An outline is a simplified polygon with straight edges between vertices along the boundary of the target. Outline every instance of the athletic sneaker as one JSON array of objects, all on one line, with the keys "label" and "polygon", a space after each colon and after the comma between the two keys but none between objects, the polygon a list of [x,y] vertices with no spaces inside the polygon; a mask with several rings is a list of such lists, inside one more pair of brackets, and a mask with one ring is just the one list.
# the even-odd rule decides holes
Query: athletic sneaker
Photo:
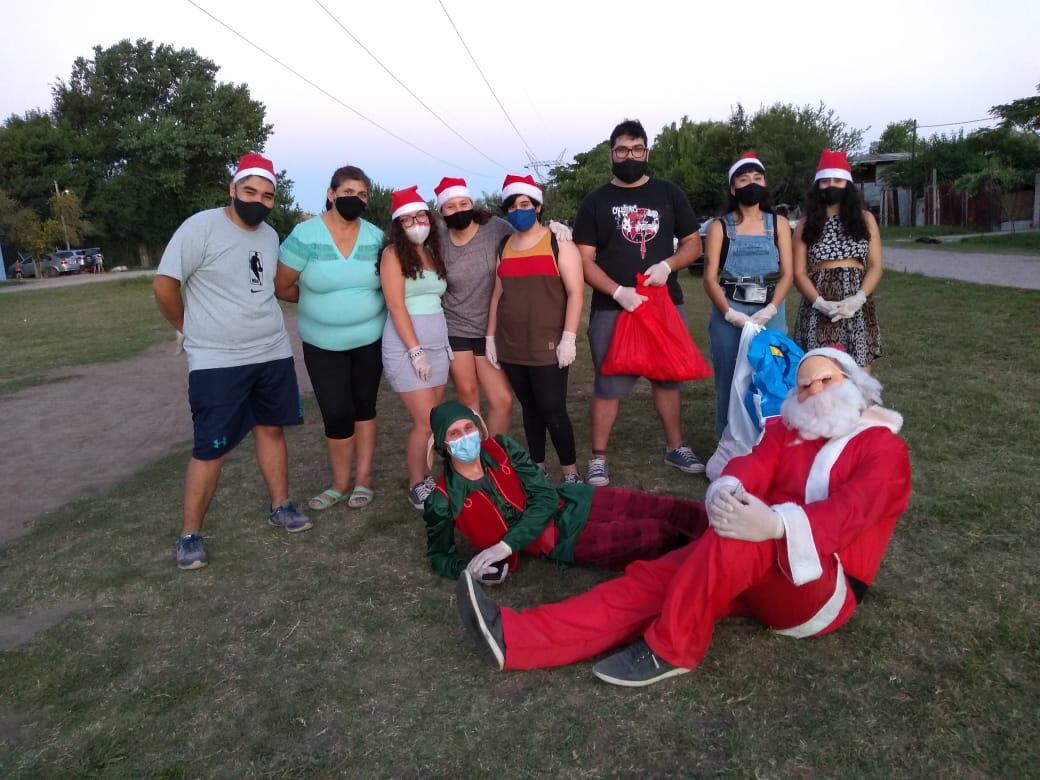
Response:
[{"label": "athletic sneaker", "polygon": [[178,538],[176,544],[176,559],[179,570],[192,570],[204,567],[208,564],[207,555],[205,550],[203,537],[199,534],[193,533],[185,533]]},{"label": "athletic sneaker", "polygon": [[457,580],[456,589],[457,606],[464,628],[476,643],[482,659],[499,670],[503,670],[505,645],[501,623],[500,608],[486,596],[466,569]]},{"label": "athletic sneaker", "polygon": [[668,678],[688,673],[691,669],[675,666],[656,655],[649,647],[644,640],[640,639],[623,650],[595,664],[592,671],[599,679],[612,684],[628,687],[640,687],[649,685]]},{"label": "athletic sneaker", "polygon": [[607,486],[610,482],[606,458],[602,456],[593,456],[588,461],[587,472],[585,482],[593,486]]},{"label": "athletic sneaker", "polygon": [[288,533],[296,533],[308,530],[313,527],[313,522],[305,515],[299,512],[295,506],[290,500],[286,500],[277,509],[269,507],[268,521],[271,525],[285,529]]},{"label": "athletic sneaker", "polygon": [[561,484],[584,484],[584,480],[576,473],[565,473]]},{"label": "athletic sneaker", "polygon": [[684,444],[672,450],[664,452],[664,463],[669,466],[676,468],[685,473],[692,474],[704,473],[705,467],[698,459],[691,448]]},{"label": "athletic sneaker", "polygon": [[410,501],[415,510],[423,511],[426,498],[432,493],[436,483],[432,476],[428,476],[423,480],[410,488],[408,495]]}]

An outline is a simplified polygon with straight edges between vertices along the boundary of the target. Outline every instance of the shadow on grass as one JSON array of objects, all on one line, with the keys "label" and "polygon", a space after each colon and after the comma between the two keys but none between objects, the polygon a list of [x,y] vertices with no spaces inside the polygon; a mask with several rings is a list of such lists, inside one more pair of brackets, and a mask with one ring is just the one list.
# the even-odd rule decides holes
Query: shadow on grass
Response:
[{"label": "shadow on grass", "polygon": [[[314,530],[292,537],[265,524],[265,496],[248,442],[230,456],[205,529],[211,565],[197,572],[177,573],[172,562],[186,452],[163,458],[99,499],[75,503],[41,519],[32,534],[0,550],[0,614],[78,599],[90,607],[0,658],[0,774],[8,776],[507,776],[882,775],[1025,776],[1034,771],[1033,735],[1040,694],[1036,649],[1038,504],[1037,323],[1021,313],[1036,310],[1038,295],[891,273],[877,296],[887,356],[876,365],[889,405],[903,412],[915,470],[915,495],[872,592],[851,624],[826,639],[802,642],[773,636],[748,621],[722,622],[705,662],[695,673],[643,691],[619,690],[595,681],[586,664],[529,673],[497,673],[481,665],[458,626],[451,584],[425,566],[423,521],[405,500],[403,408],[387,387],[381,393],[374,504],[361,511],[340,506],[318,515]],[[706,483],[661,466],[660,431],[645,384],[625,403],[610,447],[616,483],[701,498]],[[494,595],[504,604],[521,607],[570,596],[611,575],[528,560]],[[307,401],[307,425],[289,431],[293,495],[301,501],[327,485],[322,432],[314,403]],[[684,424],[698,454],[710,454],[713,394],[708,381],[684,392]],[[579,442],[588,442],[586,408],[591,382],[587,353],[582,350],[572,378],[570,407]],[[704,297],[689,279],[692,332],[706,354]]]}]

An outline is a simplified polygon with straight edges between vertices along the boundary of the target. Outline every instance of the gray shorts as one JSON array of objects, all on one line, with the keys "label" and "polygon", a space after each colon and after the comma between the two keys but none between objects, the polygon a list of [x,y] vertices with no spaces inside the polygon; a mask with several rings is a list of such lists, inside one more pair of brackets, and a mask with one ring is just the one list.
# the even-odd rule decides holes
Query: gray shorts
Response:
[{"label": "gray shorts", "polygon": [[[588,329],[588,338],[594,365],[594,393],[596,397],[613,399],[626,397],[631,391],[639,377],[627,375],[601,375],[600,369],[609,349],[620,310],[597,309],[591,311]],[[662,382],[650,380],[652,385],[665,389],[678,389],[682,383],[673,381]],[[687,313],[684,305],[680,304],[676,307],[684,323],[687,323]]]}]

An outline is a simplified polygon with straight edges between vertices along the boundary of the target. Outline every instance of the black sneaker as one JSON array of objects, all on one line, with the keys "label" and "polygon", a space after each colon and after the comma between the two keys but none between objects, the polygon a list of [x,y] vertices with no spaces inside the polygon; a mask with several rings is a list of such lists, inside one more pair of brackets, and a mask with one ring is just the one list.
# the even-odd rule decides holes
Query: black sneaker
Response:
[{"label": "black sneaker", "polygon": [[640,687],[650,685],[668,678],[688,673],[691,669],[674,666],[656,655],[649,647],[644,640],[640,639],[623,650],[595,664],[592,671],[601,680],[616,685],[630,687]]},{"label": "black sneaker", "polygon": [[684,444],[673,450],[666,450],[664,456],[664,463],[685,473],[692,474],[704,473],[705,467],[696,456],[691,448]]},{"label": "black sneaker", "polygon": [[485,596],[468,571],[464,570],[457,581],[456,590],[457,606],[464,628],[477,644],[480,656],[491,665],[501,671],[504,666],[504,652],[505,644],[501,626],[500,611],[497,605]]}]

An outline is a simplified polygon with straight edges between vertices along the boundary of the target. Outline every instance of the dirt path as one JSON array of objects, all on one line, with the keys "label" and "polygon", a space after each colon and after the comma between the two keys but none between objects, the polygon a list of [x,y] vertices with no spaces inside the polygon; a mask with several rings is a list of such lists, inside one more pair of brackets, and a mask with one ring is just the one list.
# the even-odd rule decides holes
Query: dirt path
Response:
[{"label": "dirt path", "polygon": [[[154,459],[190,445],[192,429],[187,399],[187,370],[184,356],[174,356],[172,332],[169,344],[157,346],[130,360],[78,366],[55,372],[53,376],[69,376],[69,379],[0,398],[0,412],[8,451],[17,455],[0,474],[0,494],[9,498],[0,520],[0,545],[29,531],[33,519],[73,500],[87,497],[116,485]],[[312,392],[300,353],[296,354],[296,367],[302,393]],[[300,348],[293,317],[285,317],[296,349]]]},{"label": "dirt path", "polygon": [[928,276],[952,279],[990,285],[1040,290],[1040,256],[954,252],[937,249],[909,249],[890,243],[885,245],[884,261],[886,268],[923,274]]}]

